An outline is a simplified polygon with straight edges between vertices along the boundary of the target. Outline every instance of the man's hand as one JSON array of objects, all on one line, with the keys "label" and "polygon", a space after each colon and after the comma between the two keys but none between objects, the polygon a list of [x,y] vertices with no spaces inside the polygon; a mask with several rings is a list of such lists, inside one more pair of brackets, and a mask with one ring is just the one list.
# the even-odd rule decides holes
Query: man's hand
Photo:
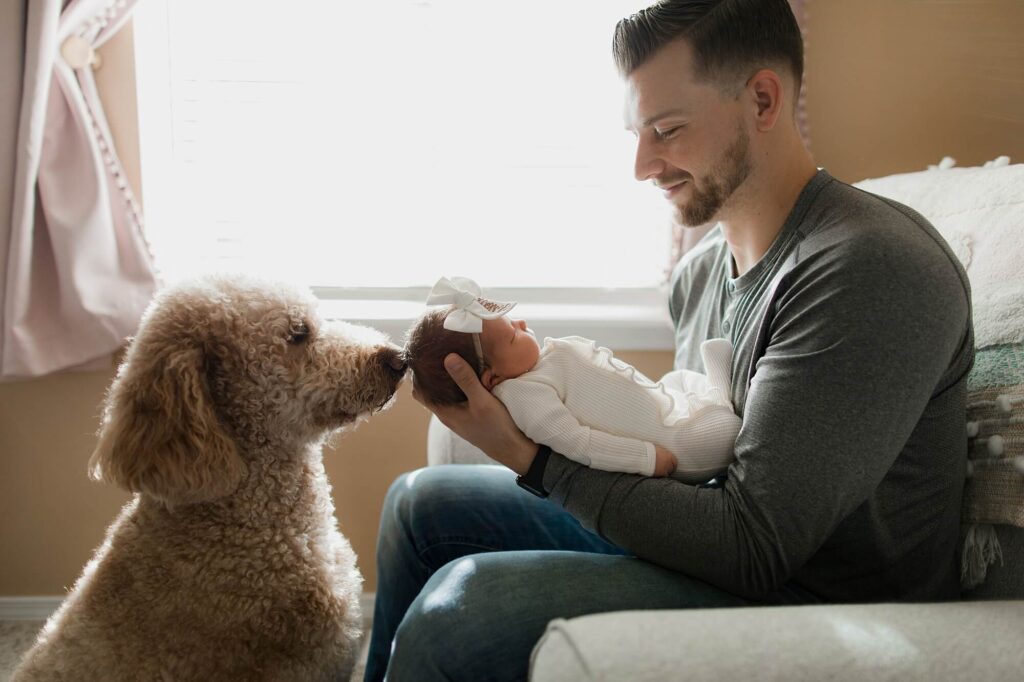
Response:
[{"label": "man's hand", "polygon": [[661,446],[655,445],[656,460],[655,467],[653,474],[654,477],[662,477],[671,475],[675,470],[677,466],[677,461],[674,455],[669,451]]},{"label": "man's hand", "polygon": [[512,419],[504,405],[482,385],[470,366],[454,352],[445,358],[445,367],[451,377],[467,396],[468,403],[451,406],[439,406],[427,403],[414,389],[413,397],[436,415],[444,425],[491,457],[519,474],[525,474],[536,455],[538,446],[521,432]]}]

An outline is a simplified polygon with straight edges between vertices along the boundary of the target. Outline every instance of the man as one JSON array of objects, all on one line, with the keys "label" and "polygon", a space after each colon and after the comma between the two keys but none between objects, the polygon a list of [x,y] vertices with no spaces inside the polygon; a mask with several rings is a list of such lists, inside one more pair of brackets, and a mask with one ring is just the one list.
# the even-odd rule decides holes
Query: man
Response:
[{"label": "man", "polygon": [[735,344],[732,397],[743,423],[724,484],[693,487],[674,481],[591,470],[527,440],[465,364],[450,356],[445,365],[470,399],[464,406],[433,410],[445,424],[509,468],[441,467],[415,472],[396,481],[385,503],[378,554],[378,597],[367,679],[381,679],[394,641],[387,679],[524,679],[530,651],[550,619],[611,610],[860,601],[949,599],[957,596],[956,544],[966,455],[965,383],[974,353],[966,274],[933,228],[913,210],[852,188],[816,169],[796,130],[794,108],[802,74],[802,44],[786,0],[667,0],[619,23],[614,42],[615,57],[627,84],[627,126],[637,135],[636,176],[660,187],[685,225],[718,220],[719,226],[681,261],[673,275],[670,304],[676,327],[676,365],[700,371],[699,345],[706,338],[727,337]]}]

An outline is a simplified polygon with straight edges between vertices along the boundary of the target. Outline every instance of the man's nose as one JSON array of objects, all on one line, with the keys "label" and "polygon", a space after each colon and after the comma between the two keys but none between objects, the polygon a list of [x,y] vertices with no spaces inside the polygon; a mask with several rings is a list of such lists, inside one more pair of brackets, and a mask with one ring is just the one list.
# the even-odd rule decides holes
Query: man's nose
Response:
[{"label": "man's nose", "polygon": [[642,182],[653,178],[660,174],[664,168],[664,164],[649,142],[645,141],[642,136],[638,139],[635,158],[634,173],[636,179]]}]

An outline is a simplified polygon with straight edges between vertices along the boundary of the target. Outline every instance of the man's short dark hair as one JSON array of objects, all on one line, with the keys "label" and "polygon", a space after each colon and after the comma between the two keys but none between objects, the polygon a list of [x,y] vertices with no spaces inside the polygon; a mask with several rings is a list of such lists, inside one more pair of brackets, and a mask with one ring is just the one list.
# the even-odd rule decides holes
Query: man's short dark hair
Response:
[{"label": "man's short dark hair", "polygon": [[803,44],[800,30],[788,0],[663,0],[619,22],[616,27],[613,42],[613,54],[621,75],[626,77],[668,43],[681,38],[687,40],[694,53],[697,78],[731,89],[759,68],[776,64],[786,64],[794,77],[798,93],[803,73]]}]

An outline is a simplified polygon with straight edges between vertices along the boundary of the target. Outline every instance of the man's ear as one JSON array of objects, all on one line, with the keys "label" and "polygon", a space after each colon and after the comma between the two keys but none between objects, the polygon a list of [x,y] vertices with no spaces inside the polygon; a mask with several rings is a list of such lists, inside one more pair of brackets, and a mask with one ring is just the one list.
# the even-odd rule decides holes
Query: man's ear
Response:
[{"label": "man's ear", "polygon": [[504,380],[504,378],[495,373],[490,367],[483,370],[480,378],[483,385],[488,391],[490,391]]},{"label": "man's ear", "polygon": [[761,69],[752,76],[747,83],[748,91],[752,94],[754,103],[756,107],[755,116],[755,123],[758,131],[767,131],[773,129],[781,115],[785,101],[785,88],[779,75],[776,71],[769,69]]}]

